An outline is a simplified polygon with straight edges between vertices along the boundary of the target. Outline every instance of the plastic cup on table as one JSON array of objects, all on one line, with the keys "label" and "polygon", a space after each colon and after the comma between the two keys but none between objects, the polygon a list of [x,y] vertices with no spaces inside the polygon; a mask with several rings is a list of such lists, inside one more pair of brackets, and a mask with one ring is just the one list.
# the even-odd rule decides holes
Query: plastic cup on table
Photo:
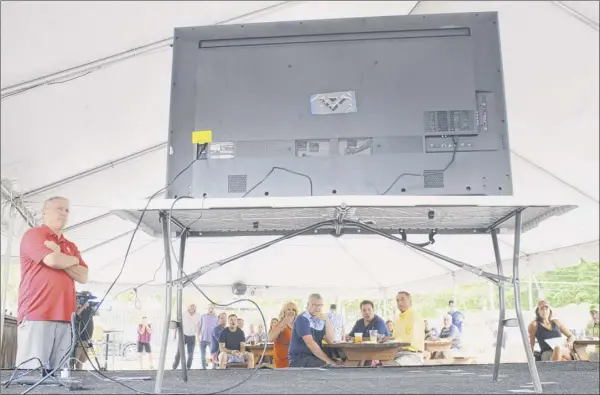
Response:
[{"label": "plastic cup on table", "polygon": [[369,330],[370,342],[374,342],[375,343],[377,342],[378,332],[377,330]]},{"label": "plastic cup on table", "polygon": [[361,333],[355,333],[354,335],[355,343],[360,344],[358,343],[362,343],[363,339],[363,334]]}]

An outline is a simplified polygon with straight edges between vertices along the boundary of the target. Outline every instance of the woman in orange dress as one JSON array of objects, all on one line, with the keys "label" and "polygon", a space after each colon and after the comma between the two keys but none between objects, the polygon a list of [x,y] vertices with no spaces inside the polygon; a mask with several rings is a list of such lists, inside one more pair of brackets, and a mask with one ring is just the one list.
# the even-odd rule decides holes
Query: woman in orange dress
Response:
[{"label": "woman in orange dress", "polygon": [[276,368],[289,368],[288,352],[291,336],[293,323],[298,313],[298,308],[294,302],[286,302],[282,308],[279,317],[279,321],[276,325],[272,326],[267,337],[269,342],[274,342],[274,362]]}]

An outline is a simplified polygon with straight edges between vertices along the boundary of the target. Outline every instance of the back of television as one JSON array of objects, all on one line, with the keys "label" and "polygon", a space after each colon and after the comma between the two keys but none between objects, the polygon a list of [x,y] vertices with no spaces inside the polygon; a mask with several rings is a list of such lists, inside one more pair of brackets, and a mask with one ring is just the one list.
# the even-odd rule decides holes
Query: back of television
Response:
[{"label": "back of television", "polygon": [[467,14],[386,17],[275,23],[176,29],[174,52],[168,166],[168,180],[172,179],[198,152],[191,142],[192,131],[210,130],[212,140],[193,167],[168,188],[167,197],[185,196],[216,198],[278,196],[384,195],[477,195],[513,195],[499,39],[495,13]]}]

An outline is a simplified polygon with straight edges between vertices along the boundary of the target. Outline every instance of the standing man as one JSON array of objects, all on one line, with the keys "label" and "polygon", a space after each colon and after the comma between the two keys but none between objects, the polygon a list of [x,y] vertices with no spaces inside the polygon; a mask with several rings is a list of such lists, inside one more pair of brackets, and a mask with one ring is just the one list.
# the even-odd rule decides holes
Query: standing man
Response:
[{"label": "standing man", "polygon": [[[200,333],[199,329],[200,316],[196,311],[196,306],[192,303],[188,308],[187,313],[184,313],[182,319],[182,325],[184,337],[184,343],[187,350],[187,360],[186,365],[188,370],[191,369],[192,363],[193,361],[196,338],[200,339]],[[178,368],[180,360],[180,352],[178,346],[173,365],[173,371]],[[175,333],[174,340],[177,340],[178,329],[175,329]]]},{"label": "standing man", "polygon": [[454,300],[450,300],[448,303],[449,308],[448,315],[450,315],[452,319],[452,325],[456,326],[461,334],[463,330],[463,327],[464,317],[463,313],[457,310]]},{"label": "standing man", "polygon": [[142,323],[138,325],[137,349],[140,368],[140,370],[143,370],[143,364],[142,360],[144,352],[148,355],[148,358],[150,370],[154,370],[153,364],[151,348],[151,343],[152,327],[150,323],[149,324],[145,315],[142,319]]},{"label": "standing man", "polygon": [[211,336],[213,329],[218,326],[218,317],[216,316],[214,311],[215,307],[213,304],[209,304],[207,308],[207,313],[202,315],[200,318],[199,326],[200,338],[200,347],[202,363],[202,369],[206,369],[207,364],[206,359],[206,349],[211,347]]},{"label": "standing man", "polygon": [[294,322],[290,342],[288,356],[290,367],[321,367],[327,365],[335,365],[336,363],[326,355],[322,348],[322,343],[324,338],[330,345],[334,342],[334,329],[327,317],[322,311],[323,307],[323,300],[320,294],[310,294],[308,299],[306,311],[299,315]]},{"label": "standing man", "polygon": [[342,315],[337,312],[337,308],[336,304],[330,304],[330,313],[327,313],[327,317],[329,321],[332,325],[334,329],[334,341],[339,342],[343,340],[345,332],[344,328],[344,324]]},{"label": "standing man", "polygon": [[412,308],[412,298],[409,292],[403,291],[399,291],[396,297],[397,306],[400,312],[399,317],[394,324],[394,330],[393,334],[395,340],[404,343],[409,343],[410,346],[402,348],[396,355],[396,363],[401,366],[414,366],[423,365],[423,358],[425,330],[424,320],[419,313]]},{"label": "standing man", "polygon": [[69,218],[69,201],[63,197],[52,197],[45,201],[42,210],[43,225],[31,228],[23,234],[20,247],[20,261],[21,277],[18,301],[18,334],[16,363],[23,369],[34,369],[39,367],[39,363],[36,359],[23,363],[27,360],[37,358],[44,364],[44,368],[55,369],[71,355],[71,316],[76,310],[75,281],[84,284],[88,279],[88,269],[75,245],[62,235]]}]

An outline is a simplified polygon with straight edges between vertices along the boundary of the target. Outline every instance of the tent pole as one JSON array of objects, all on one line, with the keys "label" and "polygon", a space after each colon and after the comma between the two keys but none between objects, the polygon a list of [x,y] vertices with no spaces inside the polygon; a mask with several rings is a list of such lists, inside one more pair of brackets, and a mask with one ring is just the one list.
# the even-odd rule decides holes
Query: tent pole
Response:
[{"label": "tent pole", "polygon": [[181,283],[184,288],[196,279],[205,274],[235,260],[242,258],[281,242],[304,234],[326,226],[330,226],[334,224],[334,220],[327,220],[312,225],[299,230],[295,232],[267,242],[232,256],[212,263],[207,265],[203,266],[195,272],[184,277],[181,277],[173,281],[173,283]]},{"label": "tent pole", "polygon": [[12,186],[10,182],[6,180],[1,180],[0,183],[2,196],[4,196],[17,211],[30,227],[34,227],[38,224],[36,224],[35,214],[25,205],[21,199],[15,198]]},{"label": "tent pole", "polygon": [[[360,222],[346,219],[345,224],[351,226],[356,227],[381,236],[388,239],[395,241],[428,255],[447,262],[483,278],[495,284],[502,282],[512,282],[511,278],[487,272],[481,269],[466,263],[452,259],[444,255],[412,243],[409,243],[393,235],[384,232]],[[522,211],[518,210],[516,211],[519,213]]]},{"label": "tent pole", "polygon": [[9,276],[9,270],[11,258],[11,252],[14,230],[15,210],[12,204],[10,204],[9,213],[9,217],[7,231],[6,246],[4,258],[2,265],[2,296],[0,302],[1,307],[0,338],[0,349],[2,349],[3,338],[4,332],[5,310]]},{"label": "tent pole", "polygon": [[32,190],[23,193],[18,196],[19,199],[26,199],[32,196],[37,195],[89,176],[118,165],[140,157],[153,152],[166,148],[167,142],[161,143],[133,153],[110,161],[65,178],[62,179]]},{"label": "tent pole", "polygon": [[[54,73],[23,82],[1,89],[1,94],[2,98],[58,81],[70,78],[77,78],[86,74],[106,67],[118,62],[122,61],[150,52],[173,45],[173,36],[165,39],[131,49],[103,58]],[[259,13],[291,4],[294,1],[284,1],[261,8],[213,24],[218,25],[228,23],[255,15]]]}]

